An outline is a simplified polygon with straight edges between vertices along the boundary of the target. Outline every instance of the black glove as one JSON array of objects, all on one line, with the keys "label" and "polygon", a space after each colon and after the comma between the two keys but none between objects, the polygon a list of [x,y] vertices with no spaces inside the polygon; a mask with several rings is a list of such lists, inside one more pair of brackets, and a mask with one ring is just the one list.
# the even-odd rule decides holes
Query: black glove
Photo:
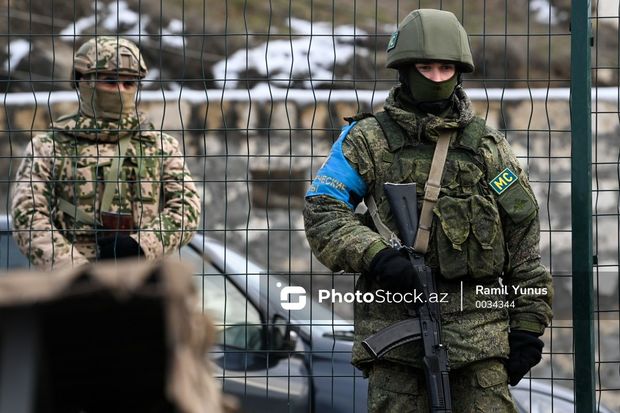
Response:
[{"label": "black glove", "polygon": [[531,368],[538,364],[542,357],[542,350],[544,346],[543,341],[539,339],[537,334],[531,332],[520,330],[512,330],[509,334],[509,342],[510,350],[509,357],[506,363],[506,367],[510,385],[515,386]]},{"label": "black glove", "polygon": [[98,259],[102,260],[109,259],[117,259],[131,257],[137,257],[144,256],[144,253],[139,244],[131,237],[127,235],[119,235],[115,236],[100,237],[97,239],[98,251]]},{"label": "black glove", "polygon": [[392,248],[385,248],[375,255],[370,264],[370,272],[381,287],[391,292],[412,292],[414,289],[420,292],[424,291],[418,277],[406,253]]}]

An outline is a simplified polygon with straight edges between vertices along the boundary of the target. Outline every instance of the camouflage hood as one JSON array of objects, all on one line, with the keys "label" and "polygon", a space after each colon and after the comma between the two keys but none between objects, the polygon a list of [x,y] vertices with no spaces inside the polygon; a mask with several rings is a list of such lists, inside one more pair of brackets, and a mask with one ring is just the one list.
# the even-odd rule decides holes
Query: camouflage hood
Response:
[{"label": "camouflage hood", "polygon": [[469,124],[474,118],[474,114],[471,108],[471,103],[462,87],[460,85],[456,87],[451,98],[452,102],[451,106],[443,116],[439,116],[423,113],[416,109],[412,98],[407,95],[401,86],[396,86],[390,91],[389,95],[384,104],[384,108],[391,118],[407,131],[410,136],[416,141],[427,141],[436,142],[441,130],[448,129],[458,129],[463,128]]},{"label": "camouflage hood", "polygon": [[124,117],[119,120],[99,119],[92,118],[80,113],[64,116],[52,122],[50,127],[54,130],[60,130],[67,134],[97,142],[117,142],[121,136],[128,134],[135,134],[154,130],[154,126],[142,113],[138,113],[137,116],[128,116]]}]

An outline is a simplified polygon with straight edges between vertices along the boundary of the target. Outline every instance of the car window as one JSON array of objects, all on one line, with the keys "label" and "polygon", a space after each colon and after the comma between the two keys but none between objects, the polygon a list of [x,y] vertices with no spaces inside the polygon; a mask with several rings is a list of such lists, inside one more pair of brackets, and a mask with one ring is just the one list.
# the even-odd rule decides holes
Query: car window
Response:
[{"label": "car window", "polygon": [[217,344],[247,350],[259,350],[263,348],[263,329],[259,312],[240,290],[217,269],[207,261],[196,251],[189,247],[181,248],[181,260],[193,269],[194,277],[200,296],[200,309],[210,315],[218,331]]}]

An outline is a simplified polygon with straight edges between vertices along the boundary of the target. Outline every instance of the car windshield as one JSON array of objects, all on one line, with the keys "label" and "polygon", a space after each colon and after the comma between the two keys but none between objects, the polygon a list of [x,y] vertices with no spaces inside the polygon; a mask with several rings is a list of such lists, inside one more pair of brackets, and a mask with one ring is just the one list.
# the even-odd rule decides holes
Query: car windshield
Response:
[{"label": "car windshield", "polygon": [[255,303],[260,303],[260,307],[273,313],[278,313],[282,315],[308,335],[326,335],[349,336],[353,330],[352,322],[343,319],[315,300],[307,300],[306,305],[298,310],[284,310],[280,304],[280,299],[282,288],[289,285],[286,274],[268,272],[247,258],[216,241],[208,238],[196,237],[191,248],[187,247],[182,250],[182,260],[191,265],[197,273],[205,273],[207,269],[213,266],[221,269],[234,284],[241,290],[245,290],[245,295]]}]

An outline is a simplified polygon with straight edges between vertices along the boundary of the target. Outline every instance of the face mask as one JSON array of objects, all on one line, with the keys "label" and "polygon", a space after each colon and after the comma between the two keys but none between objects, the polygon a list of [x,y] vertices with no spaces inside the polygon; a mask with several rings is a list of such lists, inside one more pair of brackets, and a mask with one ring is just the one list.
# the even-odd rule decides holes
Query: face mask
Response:
[{"label": "face mask", "polygon": [[137,91],[122,91],[118,90],[114,91],[105,91],[97,89],[91,86],[86,82],[80,82],[79,86],[80,110],[87,116],[100,119],[105,119],[118,120],[124,117],[136,115],[136,107],[135,102]]},{"label": "face mask", "polygon": [[407,72],[408,83],[411,95],[416,101],[423,102],[432,102],[449,99],[458,83],[458,74],[456,73],[449,79],[442,82],[435,82],[427,78],[423,75],[413,66]]}]

